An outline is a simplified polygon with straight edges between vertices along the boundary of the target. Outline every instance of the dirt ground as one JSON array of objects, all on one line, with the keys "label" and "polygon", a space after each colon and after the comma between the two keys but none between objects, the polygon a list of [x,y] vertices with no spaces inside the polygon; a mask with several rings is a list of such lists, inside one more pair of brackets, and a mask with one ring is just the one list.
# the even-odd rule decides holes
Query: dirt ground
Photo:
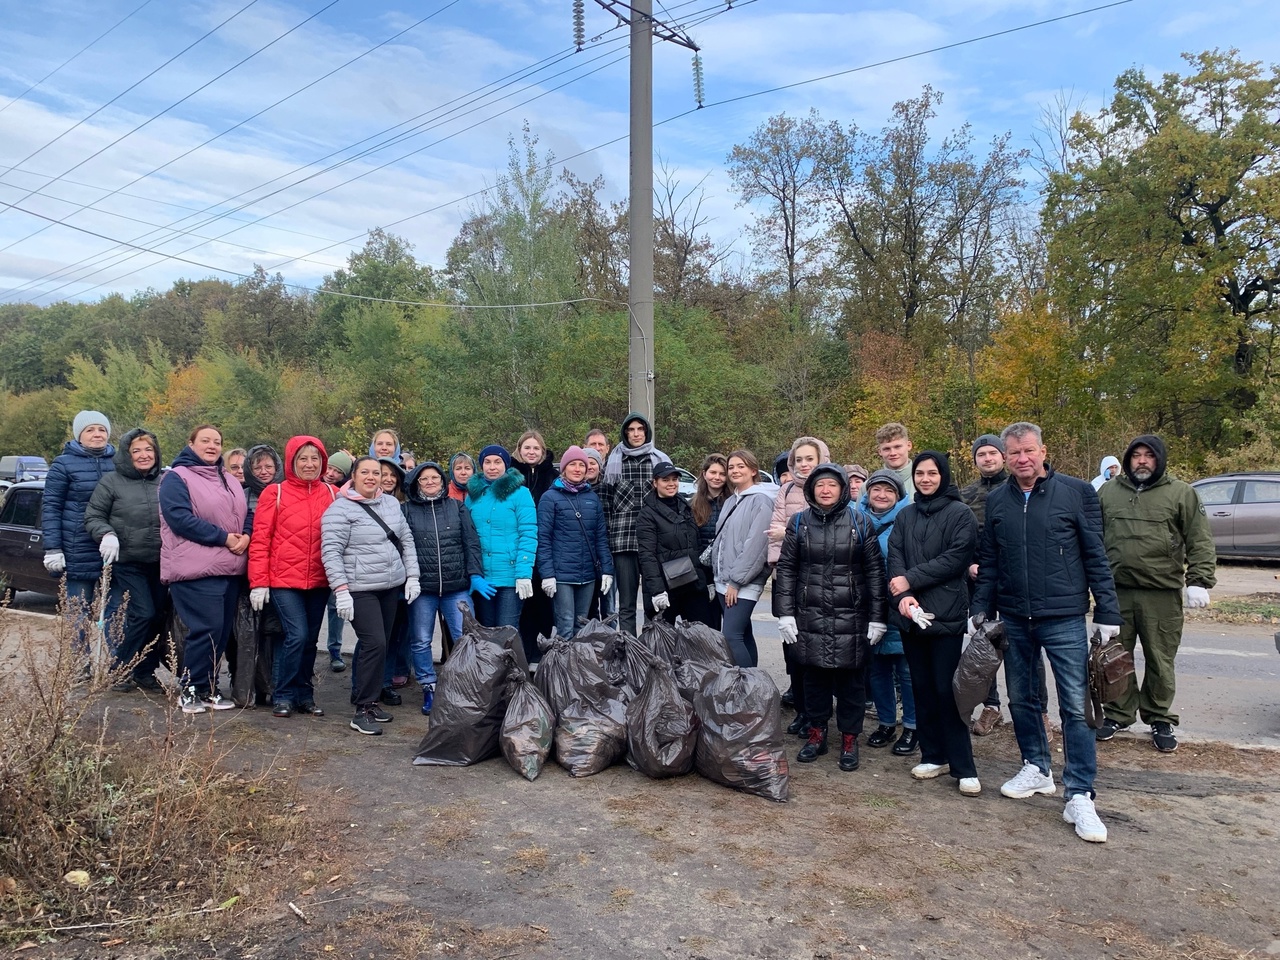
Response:
[{"label": "dirt ground", "polygon": [[[193,736],[207,736],[210,723],[232,769],[266,775],[293,793],[305,830],[296,846],[279,852],[244,889],[243,910],[174,950],[136,930],[85,936],[18,954],[64,957],[382,958],[386,957],[537,958],[893,958],[1088,957],[1210,960],[1280,952],[1280,914],[1273,904],[1280,874],[1280,753],[1190,743],[1167,756],[1136,740],[1099,745],[1098,809],[1111,833],[1106,845],[1084,843],[1063,820],[1061,798],[1004,799],[998,787],[1020,765],[1010,729],[975,742],[983,794],[963,799],[950,778],[915,783],[907,773],[914,760],[863,747],[862,769],[842,774],[832,753],[811,765],[791,764],[791,801],[783,805],[732,791],[696,776],[653,782],[622,765],[577,781],[553,763],[532,783],[522,780],[500,757],[470,768],[414,767],[410,762],[425,727],[413,686],[381,738],[364,737],[347,728],[346,677],[325,673],[318,694],[330,717],[278,720],[262,709],[186,718]],[[113,695],[116,714],[144,724],[159,708],[137,694]],[[800,741],[787,737],[792,758]]]}]

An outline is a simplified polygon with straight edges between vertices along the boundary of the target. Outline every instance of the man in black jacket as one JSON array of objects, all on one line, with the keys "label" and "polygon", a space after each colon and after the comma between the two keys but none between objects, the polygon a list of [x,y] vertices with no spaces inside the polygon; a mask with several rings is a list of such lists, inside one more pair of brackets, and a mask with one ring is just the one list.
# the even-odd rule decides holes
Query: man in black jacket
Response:
[{"label": "man in black jacket", "polygon": [[1009,636],[1005,665],[1015,732],[1024,767],[1000,789],[1003,795],[1016,798],[1055,793],[1049,749],[1033,689],[1034,664],[1042,648],[1048,656],[1057,687],[1066,759],[1062,776],[1067,804],[1063,815],[1082,839],[1103,843],[1108,835],[1094,808],[1093,782],[1096,774],[1096,741],[1084,718],[1089,647],[1085,621],[1091,593],[1095,604],[1093,622],[1105,638],[1117,636],[1122,621],[1112,575],[1103,544],[1101,514],[1097,495],[1090,484],[1055,472],[1047,463],[1040,427],[1020,421],[1002,431],[1011,479],[988,497],[979,557],[979,569],[971,610],[973,616],[1002,616]]}]

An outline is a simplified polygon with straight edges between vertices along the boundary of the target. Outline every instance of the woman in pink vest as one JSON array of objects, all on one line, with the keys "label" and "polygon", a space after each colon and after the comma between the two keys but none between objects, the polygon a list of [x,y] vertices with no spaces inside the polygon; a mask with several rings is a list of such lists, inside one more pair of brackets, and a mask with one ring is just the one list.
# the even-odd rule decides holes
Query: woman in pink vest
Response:
[{"label": "woman in pink vest", "polygon": [[161,482],[159,495],[161,519],[161,581],[168,585],[176,612],[188,629],[183,651],[183,673],[180,703],[184,713],[231,709],[235,704],[220,695],[216,681],[234,620],[240,579],[246,572],[250,538],[244,531],[248,505],[240,482],[225,473],[221,462],[222,436],[218,428],[204,423],[190,432],[189,441]]}]

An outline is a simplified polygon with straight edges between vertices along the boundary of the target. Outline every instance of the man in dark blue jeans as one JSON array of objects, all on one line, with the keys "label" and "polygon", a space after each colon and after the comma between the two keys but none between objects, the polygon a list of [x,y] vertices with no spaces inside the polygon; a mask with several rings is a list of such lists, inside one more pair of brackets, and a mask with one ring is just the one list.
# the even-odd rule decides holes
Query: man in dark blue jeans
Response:
[{"label": "man in dark blue jeans", "polygon": [[1002,617],[1008,636],[1005,664],[1012,719],[1024,766],[1017,775],[1003,785],[1000,793],[1013,799],[1056,793],[1047,738],[1034,688],[1034,665],[1045,651],[1057,686],[1065,755],[1063,780],[1066,803],[1063,815],[1084,841],[1104,842],[1108,834],[1095,810],[1096,741],[1084,718],[1089,648],[1086,624],[1090,593],[1094,600],[1093,622],[1105,639],[1117,635],[1122,622],[1115,587],[1102,539],[1101,513],[1097,494],[1089,483],[1057,473],[1048,464],[1040,427],[1020,421],[1002,431],[1010,479],[988,495],[971,612],[974,616]]}]

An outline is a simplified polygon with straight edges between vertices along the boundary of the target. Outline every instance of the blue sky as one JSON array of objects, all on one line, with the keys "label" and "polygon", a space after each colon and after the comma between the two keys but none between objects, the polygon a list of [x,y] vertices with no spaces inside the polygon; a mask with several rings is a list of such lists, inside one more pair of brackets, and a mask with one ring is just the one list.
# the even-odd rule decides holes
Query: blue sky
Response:
[{"label": "blue sky", "polygon": [[[59,0],[37,4],[1,0],[0,41],[0,200],[101,235],[95,236],[3,207],[0,213],[0,300],[88,299],[220,273],[199,265],[114,247],[117,239],[243,274],[259,263],[299,284],[316,285],[377,225],[409,238],[421,260],[439,265],[463,218],[505,167],[507,141],[526,121],[541,143],[581,177],[604,176],[611,200],[625,195],[628,163],[626,31],[593,0],[586,1],[587,49],[572,55],[571,0],[426,0],[416,3],[249,0]],[[657,126],[654,149],[685,186],[703,180],[712,237],[749,258],[748,211],[736,205],[724,168],[726,154],[771,114],[809,111],[876,131],[894,103],[931,84],[945,95],[934,127],[938,136],[969,122],[979,145],[1008,130],[1016,147],[1030,146],[1041,111],[1060,94],[1093,109],[1106,101],[1115,76],[1134,65],[1155,74],[1183,69],[1180,52],[1235,46],[1245,59],[1280,62],[1280,5],[1252,0],[1212,5],[1200,0],[1138,0],[1057,23],[719,106],[719,101],[898,57],[1095,6],[1090,1],[924,0],[911,4],[854,0],[736,0],[730,10],[715,0],[670,0],[654,12],[669,22],[704,20],[689,31],[702,48],[708,108]],[[655,49],[655,121],[677,116],[694,106],[689,50],[663,43]],[[430,129],[333,170],[322,169],[388,137],[425,122]],[[30,87],[123,18],[113,31],[19,99]],[[401,36],[317,83],[317,79],[428,16]],[[225,135],[217,136],[309,83],[314,85]],[[236,64],[293,27],[270,48]]]}]

